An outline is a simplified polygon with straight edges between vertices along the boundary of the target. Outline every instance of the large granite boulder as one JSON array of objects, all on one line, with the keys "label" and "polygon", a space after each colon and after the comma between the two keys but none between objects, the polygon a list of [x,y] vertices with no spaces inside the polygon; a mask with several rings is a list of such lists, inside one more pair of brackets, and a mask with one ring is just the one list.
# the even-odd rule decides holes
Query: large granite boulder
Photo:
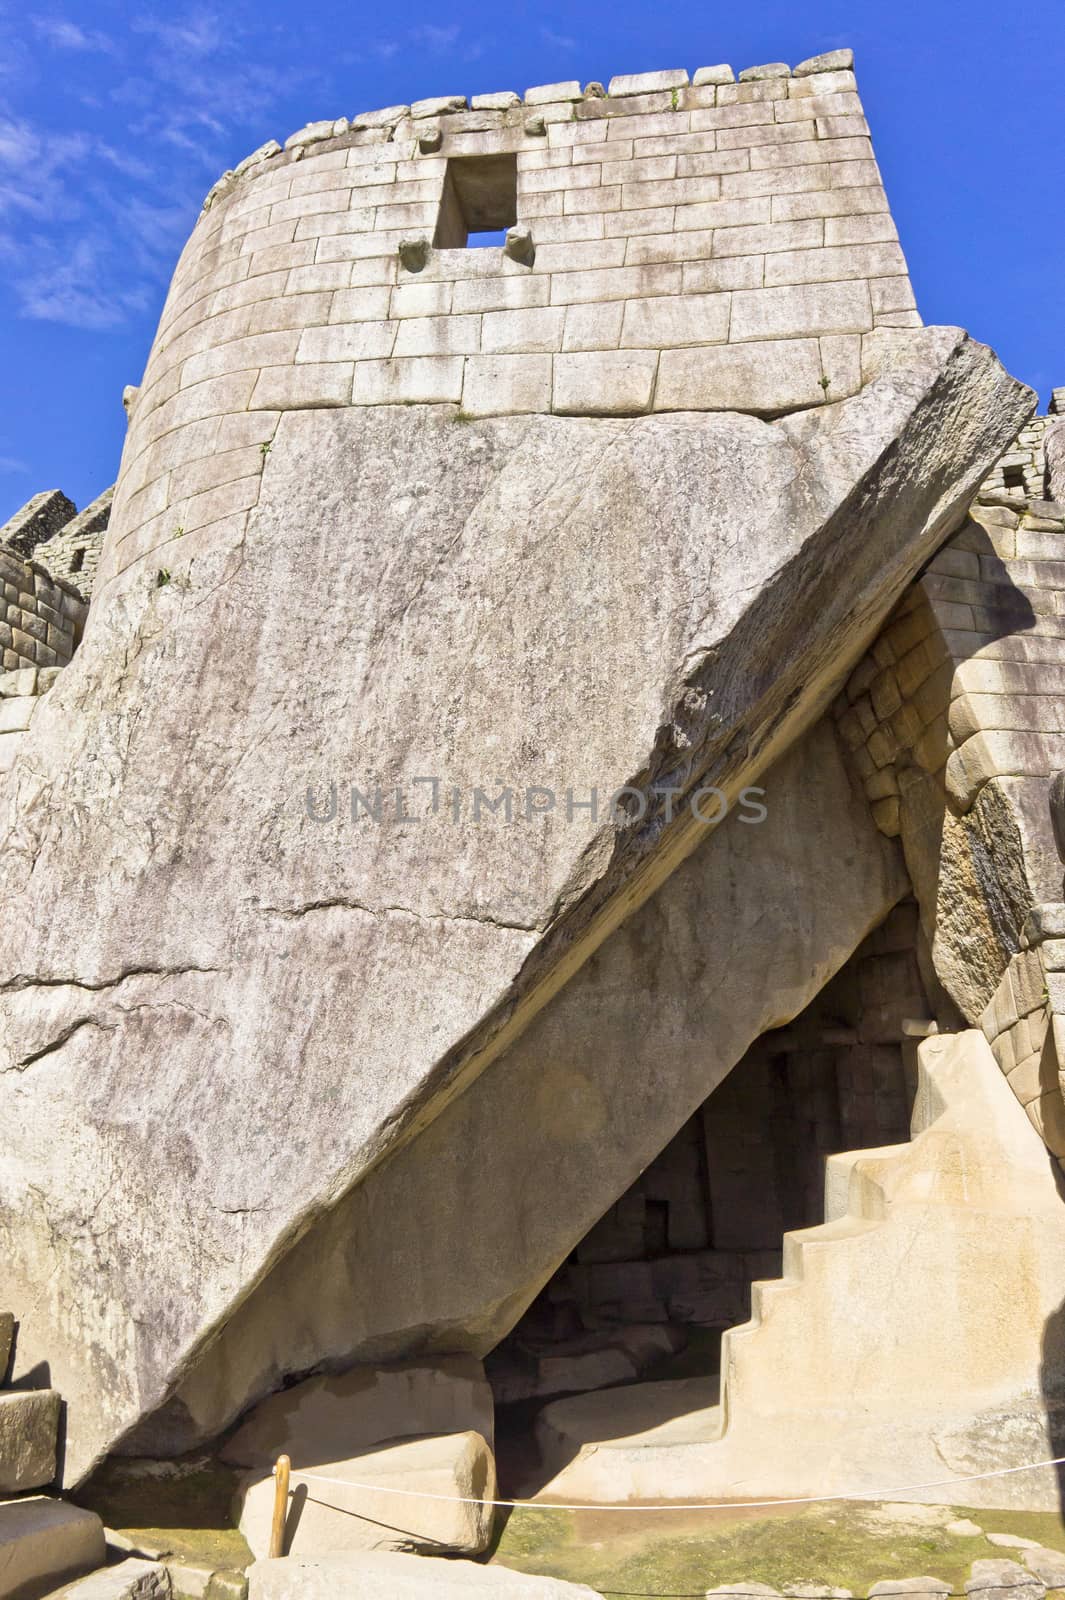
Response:
[{"label": "large granite boulder", "polygon": [[[151,579],[137,567],[99,592],[83,647],[40,709],[5,788],[0,930],[0,1244],[20,1325],[17,1371],[47,1362],[69,1405],[66,1468],[69,1482],[163,1403],[265,1273],[383,1159],[424,1128],[501,1053],[614,928],[650,896],[707,833],[686,799],[710,783],[731,800],[812,723],[918,567],[955,526],[977,482],[1032,409],[1031,396],[960,331],[912,332],[855,398],[774,422],[720,413],[601,419],[525,416],[462,421],[443,406],[286,412],[264,464],[259,504],[238,544]],[[382,821],[349,812],[349,783],[384,793]],[[309,815],[306,787],[339,789],[332,821]],[[512,822],[475,798],[514,792]],[[603,799],[626,785],[636,792],[612,810]],[[596,789],[600,814],[571,806]]]},{"label": "large granite boulder", "polygon": [[[797,1016],[909,888],[899,845],[879,833],[863,795],[851,786],[835,729],[825,717],[764,774],[764,821],[739,807],[601,947],[467,1092],[451,1100],[429,1125],[374,1169],[268,1272],[182,1379],[170,1400],[137,1429],[125,1448],[150,1454],[191,1450],[263,1392],[316,1362],[391,1361],[428,1348],[488,1353],[615,1197],[624,1193],[760,1034]],[[262,1400],[224,1448],[226,1459],[247,1464],[251,1441],[270,1440],[269,1461],[290,1441],[294,1461],[322,1426],[318,1396],[336,1405],[329,1449],[352,1451],[381,1408],[368,1399],[400,1382],[389,1368],[298,1384]],[[393,1432],[436,1432],[446,1425],[423,1382],[409,1388],[406,1404],[388,1408]],[[627,1360],[614,1373],[614,1382],[635,1374]]]}]

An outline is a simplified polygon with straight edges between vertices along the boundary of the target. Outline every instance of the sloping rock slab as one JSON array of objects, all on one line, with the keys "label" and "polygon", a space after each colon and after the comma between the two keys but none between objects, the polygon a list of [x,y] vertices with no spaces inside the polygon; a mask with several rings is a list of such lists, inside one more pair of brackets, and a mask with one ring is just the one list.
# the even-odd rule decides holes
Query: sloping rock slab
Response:
[{"label": "sloping rock slab", "polygon": [[314,1560],[287,1558],[255,1562],[248,1570],[250,1600],[350,1600],[357,1595],[360,1600],[450,1600],[473,1595],[480,1600],[599,1600],[592,1589],[560,1580],[517,1573],[500,1566],[487,1567],[463,1560],[447,1560],[407,1555],[367,1553],[360,1555],[321,1557]]},{"label": "sloping rock slab", "polygon": [[[0,1251],[12,1265],[9,1303],[20,1312],[19,1363],[47,1361],[69,1405],[67,1476],[72,1482],[174,1388],[186,1366],[273,1262],[378,1161],[465,1087],[624,916],[651,894],[706,830],[682,801],[704,782],[734,794],[809,724],[918,568],[955,526],[978,481],[1034,407],[988,351],[954,329],[921,330],[858,397],[774,423],[719,413],[604,419],[521,416],[460,423],[443,407],[286,412],[264,464],[260,502],[239,545],[198,557],[164,585],[137,568],[99,595],[83,646],[40,708],[6,785],[0,924]],[[627,785],[640,791],[627,818],[565,807]],[[307,783],[339,785],[334,821],[315,821],[304,806]],[[384,793],[384,818],[350,821],[349,783]],[[516,792],[515,820],[473,809],[475,790]]]}]

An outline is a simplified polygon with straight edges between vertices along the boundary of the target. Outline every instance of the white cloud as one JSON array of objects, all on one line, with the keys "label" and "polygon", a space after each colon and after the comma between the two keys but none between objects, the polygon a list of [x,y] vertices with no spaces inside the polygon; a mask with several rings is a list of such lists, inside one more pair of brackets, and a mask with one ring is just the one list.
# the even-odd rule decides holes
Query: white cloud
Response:
[{"label": "white cloud", "polygon": [[[57,13],[31,15],[19,86],[25,109],[6,90],[0,114],[0,272],[21,317],[97,331],[111,329],[138,316],[160,298],[208,186],[232,160],[235,129],[260,129],[264,110],[313,74],[287,63],[276,67],[261,60],[247,31],[213,4],[175,5],[168,11],[156,0],[151,10],[130,21],[135,40],[113,44],[111,39]],[[52,50],[83,55],[104,52],[136,63],[133,72],[93,72],[93,81],[66,95],[55,123],[37,114],[39,80],[55,73]],[[4,74],[4,48],[23,41],[12,32],[6,0],[0,0],[0,82]],[[445,49],[452,29],[429,29],[427,47]]]},{"label": "white cloud", "polygon": [[68,19],[34,16],[30,20],[36,34],[55,48],[85,53],[114,53],[114,44],[107,35],[97,31],[88,31]]},{"label": "white cloud", "polygon": [[188,57],[212,56],[218,54],[234,36],[233,24],[227,24],[222,14],[201,7],[179,19],[156,16],[138,16],[131,20],[132,31],[155,36],[166,49]]},{"label": "white cloud", "polygon": [[422,24],[410,30],[409,37],[417,45],[436,53],[445,53],[453,49],[458,39],[460,31],[458,24],[443,26],[428,24]]},{"label": "white cloud", "polygon": [[0,454],[0,474],[26,474],[30,470],[28,464],[22,460],[15,457]]},{"label": "white cloud", "polygon": [[570,36],[556,31],[545,25],[540,28],[540,35],[543,42],[555,49],[566,51],[574,50],[577,46],[577,40]]},{"label": "white cloud", "polygon": [[30,319],[62,323],[69,326],[98,331],[114,327],[127,320],[130,314],[144,309],[151,299],[150,290],[143,284],[114,289],[107,288],[109,240],[100,230],[75,240],[69,250],[60,249],[53,241],[37,239],[32,268],[15,280],[22,315]]}]

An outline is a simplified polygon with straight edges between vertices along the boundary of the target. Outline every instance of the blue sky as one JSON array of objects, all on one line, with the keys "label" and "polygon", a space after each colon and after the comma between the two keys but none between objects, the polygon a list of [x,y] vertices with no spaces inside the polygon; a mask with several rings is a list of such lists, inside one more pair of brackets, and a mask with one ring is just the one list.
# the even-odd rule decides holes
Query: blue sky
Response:
[{"label": "blue sky", "polygon": [[798,59],[845,43],[855,48],[859,84],[924,320],[962,324],[995,348],[1010,370],[1042,392],[1065,382],[1065,163],[1062,159],[1061,86],[1065,73],[1065,7],[1057,2],[1025,12],[996,0],[759,0],[671,0],[651,6],[620,0],[431,4],[299,3],[120,5],[103,0],[0,2],[0,522],[39,488],[61,487],[81,506],[114,479],[124,431],[121,389],[140,377],[173,263],[214,178],[267,138],[285,136],[307,121],[440,93],[473,93],[572,78],[606,80],[615,72]]}]

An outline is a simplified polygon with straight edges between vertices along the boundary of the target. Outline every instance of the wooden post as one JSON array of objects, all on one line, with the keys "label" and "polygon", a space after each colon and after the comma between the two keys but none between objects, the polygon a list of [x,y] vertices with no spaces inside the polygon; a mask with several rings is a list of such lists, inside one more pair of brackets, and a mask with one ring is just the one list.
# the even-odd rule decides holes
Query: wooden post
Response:
[{"label": "wooden post", "polygon": [[284,1542],[290,1475],[290,1458],[283,1453],[278,1459],[274,1469],[275,1483],[275,1495],[269,1549],[269,1558],[274,1559],[281,1557],[284,1553]]}]

